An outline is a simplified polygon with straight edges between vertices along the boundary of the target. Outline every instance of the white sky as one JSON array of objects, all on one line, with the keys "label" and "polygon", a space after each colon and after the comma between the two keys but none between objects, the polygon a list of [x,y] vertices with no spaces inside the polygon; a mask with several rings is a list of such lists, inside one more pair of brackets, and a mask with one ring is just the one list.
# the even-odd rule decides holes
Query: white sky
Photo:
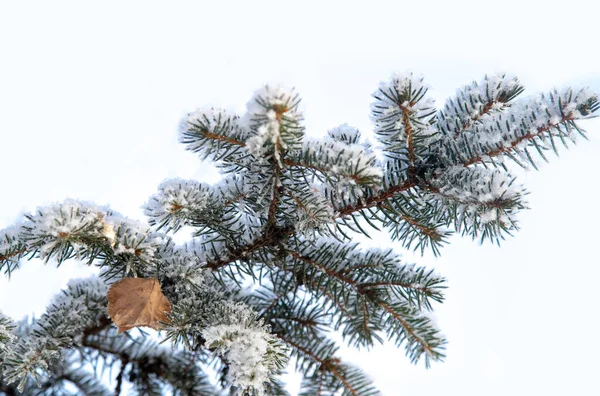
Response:
[{"label": "white sky", "polygon": [[[139,207],[166,177],[214,179],[214,173],[176,142],[179,117],[203,104],[243,109],[253,91],[268,81],[294,86],[302,94],[309,134],[320,135],[333,126],[346,122],[368,132],[370,95],[392,72],[409,69],[424,74],[439,104],[458,87],[486,74],[504,70],[518,74],[530,93],[566,83],[590,84],[600,91],[600,75],[597,39],[598,14],[587,1],[553,2],[506,1],[489,3],[481,1],[375,2],[268,2],[255,1],[85,2],[51,1],[0,2],[0,229],[37,206],[71,197],[108,205],[133,218],[143,218]],[[567,394],[590,395],[598,391],[596,356],[600,355],[597,283],[600,274],[597,244],[600,215],[595,207],[599,191],[595,157],[600,153],[600,119],[580,124],[590,132],[591,142],[582,142],[536,172],[523,173],[521,179],[529,188],[532,209],[520,215],[522,231],[498,248],[455,237],[439,259],[406,254],[410,260],[433,266],[450,280],[447,301],[437,309],[438,320],[449,341],[446,361],[426,371],[422,365],[410,366],[402,351],[388,345],[366,352],[344,354],[371,374],[384,395],[560,395]],[[84,276],[90,270],[71,262],[59,269],[27,261],[10,281],[0,277],[0,310],[15,318],[31,313],[40,314],[50,298],[72,277]]]}]

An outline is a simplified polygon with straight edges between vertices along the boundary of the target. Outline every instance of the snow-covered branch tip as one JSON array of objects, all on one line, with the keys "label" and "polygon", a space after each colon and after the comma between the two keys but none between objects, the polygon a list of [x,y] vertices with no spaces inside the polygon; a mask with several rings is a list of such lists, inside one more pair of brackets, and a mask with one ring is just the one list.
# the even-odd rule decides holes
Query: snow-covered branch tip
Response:
[{"label": "snow-covered branch tip", "polygon": [[198,182],[193,180],[169,179],[159,185],[157,194],[153,195],[144,207],[144,213],[149,219],[150,225],[154,226],[158,230],[164,229],[167,232],[172,231],[177,232],[182,226],[197,225],[202,224],[204,219],[212,217],[211,211],[217,203],[211,188]]},{"label": "snow-covered branch tip", "polygon": [[518,229],[516,215],[520,211],[529,207],[525,198],[528,194],[523,185],[517,183],[515,178],[509,174],[496,169],[476,168],[471,169],[459,166],[447,168],[432,184],[437,189],[429,191],[434,200],[440,200],[441,205],[447,212],[443,215],[448,225],[453,224],[456,230],[477,239],[481,233],[481,239],[496,239],[502,236],[502,232],[509,232]]},{"label": "snow-covered branch tip", "polygon": [[26,221],[0,232],[0,269],[7,265],[7,271],[14,269],[19,259],[28,255],[48,261],[53,258],[59,265],[69,259],[75,258],[89,264],[93,262],[125,274],[136,274],[138,268],[151,264],[158,250],[166,241],[165,236],[156,232],[142,223],[123,217],[107,208],[84,202],[73,200],[67,200],[63,202],[39,208],[33,213],[26,215]]},{"label": "snow-covered branch tip", "polygon": [[403,74],[396,74],[387,82],[382,82],[377,91],[373,94],[374,100],[371,106],[371,115],[375,128],[375,132],[383,144],[383,149],[386,154],[398,158],[403,158],[409,166],[413,166],[428,153],[428,148],[436,132],[432,125],[435,119],[436,110],[434,106],[434,100],[426,95],[430,87],[424,83],[423,76],[414,76],[411,72]]},{"label": "snow-covered branch tip", "polygon": [[576,142],[577,134],[586,137],[585,133],[574,121],[597,116],[595,112],[600,108],[598,94],[588,89],[563,88],[517,100],[493,113],[481,118],[457,136],[445,135],[438,143],[441,161],[446,164],[469,166],[477,164],[486,164],[503,167],[505,156],[524,168],[530,165],[537,169],[533,154],[539,155],[544,161],[548,161],[545,153],[552,151],[557,154],[558,141],[566,147],[568,141]]},{"label": "snow-covered branch tip", "polygon": [[445,104],[443,109],[437,113],[437,126],[440,132],[455,139],[463,132],[468,130],[478,123],[482,123],[493,114],[506,109],[510,102],[525,90],[516,77],[505,73],[500,73],[495,75],[485,76],[482,81],[469,84],[458,90],[455,96],[448,99]]},{"label": "snow-covered branch tip", "polygon": [[301,143],[305,128],[301,125],[302,115],[299,109],[300,98],[297,93],[280,85],[272,86],[268,85],[255,92],[253,97],[247,106],[247,114],[248,122],[253,134],[246,142],[246,147],[251,154],[260,161],[269,159],[272,155],[280,168],[284,166],[282,157],[285,151],[297,150]]}]

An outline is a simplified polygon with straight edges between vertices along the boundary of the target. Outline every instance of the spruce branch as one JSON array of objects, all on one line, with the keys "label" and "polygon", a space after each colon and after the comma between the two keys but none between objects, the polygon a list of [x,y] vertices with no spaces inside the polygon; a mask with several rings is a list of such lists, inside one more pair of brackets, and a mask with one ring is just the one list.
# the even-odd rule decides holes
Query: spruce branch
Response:
[{"label": "spruce branch", "polygon": [[263,235],[249,244],[236,247],[227,253],[225,257],[215,259],[207,262],[206,266],[211,269],[215,270],[234,263],[239,260],[243,261],[252,253],[264,247],[270,247],[275,246],[294,234],[294,229],[290,226],[275,226],[273,227],[269,227],[264,231]]},{"label": "spruce branch", "polygon": [[[23,388],[22,394],[35,396],[49,396],[60,395],[81,394],[93,396],[111,396],[113,393],[109,391],[101,381],[91,372],[83,368],[74,351],[65,350],[63,353],[65,355],[63,360],[57,361],[49,368],[49,376],[40,378],[38,385],[33,379],[28,378]],[[17,395],[21,394],[18,390],[15,384],[8,384],[0,380],[0,391],[7,395]],[[76,393],[67,393],[65,389],[66,383],[77,389]]]},{"label": "spruce branch", "polygon": [[486,75],[480,83],[474,81],[458,90],[455,96],[448,99],[445,104],[443,109],[437,113],[437,126],[442,134],[452,136],[455,140],[463,133],[471,129],[476,123],[480,123],[494,113],[504,110],[513,99],[523,92],[524,88],[516,77],[503,73],[490,76]]},{"label": "spruce branch", "polygon": [[[519,153],[519,149],[525,142],[535,146],[543,158],[547,161],[536,139],[542,140],[546,134],[552,141],[557,135],[566,147],[564,137],[570,134],[572,128],[576,128],[575,124],[571,122],[573,120],[568,116],[564,116],[555,124],[550,123],[544,126],[539,127],[533,132],[522,134],[514,139],[508,146],[499,147],[490,151],[484,156],[479,156],[471,158],[464,163],[466,167],[478,163],[486,161],[491,161],[491,158],[503,155],[507,155],[511,159],[522,166],[520,161],[515,158],[515,152]],[[526,148],[523,147],[522,150],[527,157],[527,161],[532,164],[535,169],[537,168]],[[551,134],[551,130],[558,132],[556,135]],[[565,131],[564,133],[560,126],[563,126]]]},{"label": "spruce branch", "polygon": [[[352,241],[354,234],[385,230],[406,248],[431,249],[435,255],[453,232],[497,241],[517,229],[517,213],[527,207],[525,189],[508,173],[504,158],[535,167],[534,150],[546,161],[545,152],[585,134],[574,121],[594,116],[600,106],[598,95],[587,90],[566,89],[515,101],[523,89],[517,78],[500,73],[463,87],[437,111],[422,78],[409,73],[394,76],[375,91],[371,112],[379,147],[371,147],[357,129],[345,124],[329,130],[324,140],[306,138],[298,93],[270,85],[254,93],[244,116],[209,107],[190,114],[181,122],[180,139],[188,149],[216,162],[226,176],[216,186],[178,179],[164,181],[144,207],[150,226],[130,220],[106,208],[71,200],[38,209],[22,223],[0,232],[0,268],[10,275],[22,258],[40,258],[60,264],[72,258],[101,267],[101,279],[70,283],[64,293],[29,330],[16,330],[12,322],[0,314],[0,369],[3,380],[20,381],[21,389],[31,393],[37,380],[46,393],[62,390],[68,380],[85,393],[104,395],[107,391],[82,367],[60,359],[77,351],[85,365],[109,367],[119,362],[115,391],[117,395],[127,379],[140,394],[160,394],[166,385],[177,394],[218,394],[202,369],[214,363],[220,374],[220,386],[241,394],[286,394],[276,377],[288,361],[286,344],[304,377],[301,394],[378,395],[365,373],[338,360],[336,344],[324,335],[330,331],[341,331],[344,341],[358,348],[387,340],[404,347],[411,362],[443,360],[446,341],[430,315],[435,304],[444,301],[445,279],[431,270],[402,262],[392,250],[362,249]],[[105,285],[127,275],[156,279],[173,307],[162,339],[175,345],[170,351],[147,339],[118,336],[106,317]],[[169,235],[184,227],[193,227],[193,240],[178,247]],[[13,392],[14,386],[0,381],[0,389]],[[377,148],[386,156],[379,159]]]},{"label": "spruce branch", "polygon": [[416,363],[423,355],[426,367],[429,367],[432,360],[436,361],[444,358],[443,350],[447,340],[440,337],[439,332],[428,317],[420,314],[402,300],[398,300],[391,303],[380,302],[380,306],[390,314],[384,318],[389,338],[394,337],[398,346],[404,342],[406,351],[412,362]]},{"label": "spruce branch", "polygon": [[395,195],[408,190],[416,186],[416,183],[412,181],[407,181],[399,185],[391,186],[387,189],[380,191],[376,191],[376,193],[371,196],[364,199],[364,201],[353,205],[349,205],[336,209],[336,214],[333,216],[337,218],[350,215],[363,209],[374,207],[392,197]]},{"label": "spruce branch", "polygon": [[170,384],[178,395],[214,395],[218,392],[209,381],[207,376],[203,373],[195,360],[195,355],[185,351],[163,347],[147,338],[140,340],[129,340],[122,336],[118,336],[114,330],[110,329],[102,333],[94,334],[87,334],[80,343],[84,353],[88,350],[94,350],[106,357],[110,356],[117,359],[124,364],[129,364],[130,368],[129,378],[134,384],[138,391],[152,391],[157,388],[151,384],[157,382]]},{"label": "spruce branch", "polygon": [[[308,273],[306,277],[312,279],[324,289],[334,291],[333,296],[329,293],[324,296],[333,300],[334,304],[345,305],[344,313],[349,312],[348,317],[339,316],[335,328],[343,327],[344,338],[348,337],[350,344],[371,346],[374,340],[381,341],[376,332],[383,330],[378,324],[382,314],[381,309],[390,312],[387,302],[396,300],[398,305],[431,307],[429,298],[441,301],[440,287],[444,280],[431,272],[424,276],[424,269],[418,269],[415,275],[411,266],[398,267],[396,258],[388,252],[366,252],[349,258],[344,252],[343,248],[337,250],[334,258],[325,252],[333,250],[330,246],[323,245],[315,250],[311,249],[311,255],[320,259],[314,259],[304,254],[292,251],[288,253],[295,259],[305,263],[309,268],[304,271],[316,271],[316,274]],[[411,320],[415,323],[431,325],[418,319],[419,307],[413,311],[409,309],[395,312],[392,316],[399,320],[406,334],[400,338],[393,337],[400,343],[404,340],[409,344],[416,342],[422,344],[424,352],[434,359],[443,357],[442,353],[435,348],[444,345],[446,341],[436,335],[436,330],[432,327],[426,328],[430,337],[425,340],[415,335],[415,331],[407,325]],[[340,272],[346,261],[357,263],[364,261],[373,263],[379,261],[379,269],[356,274],[352,272],[345,274]],[[415,361],[419,358],[416,352],[411,358]],[[372,286],[377,283],[381,288]],[[400,317],[408,314],[408,318]]]},{"label": "spruce branch", "polygon": [[220,230],[219,225],[221,221],[220,210],[215,210],[221,203],[214,190],[207,186],[192,180],[171,179],[161,183],[158,188],[159,192],[151,197],[144,207],[144,212],[149,219],[149,223],[158,230],[164,229],[165,233],[170,231],[177,232],[182,226],[192,226],[198,228],[197,233],[202,233],[204,228]]},{"label": "spruce branch", "polygon": [[4,268],[4,272],[10,277],[11,272],[18,267],[19,262],[28,252],[26,245],[19,237],[20,230],[20,226],[13,226],[1,231],[0,232],[0,271]]},{"label": "spruce branch", "polygon": [[435,179],[425,186],[431,198],[430,202],[437,203],[437,216],[449,226],[451,225],[464,235],[471,235],[474,239],[481,234],[481,240],[485,239],[496,240],[502,238],[504,234],[518,229],[516,217],[516,213],[528,207],[525,199],[527,192],[522,185],[516,184],[516,179],[506,172],[502,172],[496,169],[488,169],[475,167],[471,168],[457,166],[447,168]]},{"label": "spruce branch", "polygon": [[11,319],[7,317],[0,311],[0,359],[4,356],[9,348],[16,337],[14,333],[16,326]]},{"label": "spruce branch", "polygon": [[367,395],[376,395],[380,394],[372,385],[371,380],[361,371],[345,364],[335,355],[338,349],[333,343],[322,336],[308,342],[309,346],[301,341],[297,341],[285,334],[277,334],[280,338],[292,347],[293,353],[302,368],[304,375],[300,395],[310,395],[333,394],[340,391],[342,395],[362,396]]},{"label": "spruce branch", "polygon": [[382,172],[377,163],[375,154],[368,149],[370,148],[360,144],[348,143],[331,138],[323,140],[304,139],[302,148],[284,163],[289,166],[301,168],[312,171],[311,176],[321,181],[331,180],[335,183],[343,182],[366,186],[379,184]]},{"label": "spruce branch", "polygon": [[379,89],[373,95],[375,100],[371,107],[371,111],[376,133],[383,144],[383,149],[388,156],[406,162],[410,174],[414,173],[415,166],[429,151],[429,145],[436,132],[432,125],[435,120],[435,110],[432,99],[426,96],[429,88],[422,77],[414,77],[411,72],[403,75],[395,75],[387,82],[381,83]]},{"label": "spruce branch", "polygon": [[39,369],[51,367],[54,361],[60,357],[62,349],[70,347],[75,343],[75,339],[82,331],[105,315],[106,299],[106,287],[99,279],[92,278],[84,281],[78,280],[72,281],[68,284],[68,288],[62,296],[57,296],[49,308],[32,327],[30,337],[25,340],[20,338],[9,355],[5,357],[3,373],[5,381],[9,383],[19,381],[18,389],[22,392],[30,376],[39,383],[41,378]]},{"label": "spruce branch", "polygon": [[566,146],[566,139],[574,141],[578,133],[585,138],[585,134],[574,121],[579,119],[590,118],[600,107],[597,94],[587,89],[575,90],[568,88],[561,90],[556,89],[546,93],[516,101],[508,107],[482,122],[474,125],[470,130],[460,135],[454,143],[449,143],[445,137],[437,143],[440,147],[443,161],[447,164],[459,164],[467,167],[479,163],[497,166],[502,163],[505,156],[522,166],[529,164],[538,169],[528,149],[534,149],[546,161],[543,151],[551,150],[557,153],[555,140],[559,140]]},{"label": "spruce branch", "polygon": [[249,135],[249,130],[237,116],[225,110],[212,108],[205,108],[189,114],[180,124],[180,142],[187,146],[186,148],[191,151],[197,153],[203,158],[211,157],[214,161],[219,161],[219,163],[229,165],[234,165],[234,169],[238,166],[243,166],[244,151],[245,143]]}]

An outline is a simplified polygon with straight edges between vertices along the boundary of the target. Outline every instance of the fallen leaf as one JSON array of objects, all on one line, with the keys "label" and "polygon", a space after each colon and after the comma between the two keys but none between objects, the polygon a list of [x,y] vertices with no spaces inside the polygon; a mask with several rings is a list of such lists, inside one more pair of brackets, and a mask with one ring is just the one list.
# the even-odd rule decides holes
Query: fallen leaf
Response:
[{"label": "fallen leaf", "polygon": [[108,300],[108,313],[112,320],[117,326],[120,333],[134,327],[147,326],[158,330],[161,326],[160,322],[170,322],[166,315],[167,313],[171,313],[171,304],[167,297],[163,295],[160,285],[157,279],[153,278],[125,278],[111,286],[107,294]]}]

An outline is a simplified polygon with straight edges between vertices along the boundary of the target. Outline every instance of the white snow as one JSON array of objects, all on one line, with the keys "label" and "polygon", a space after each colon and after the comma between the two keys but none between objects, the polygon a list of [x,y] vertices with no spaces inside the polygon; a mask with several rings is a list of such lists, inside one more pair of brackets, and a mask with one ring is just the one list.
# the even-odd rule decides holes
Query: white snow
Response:
[{"label": "white snow", "polygon": [[254,134],[246,140],[246,148],[260,163],[264,163],[271,154],[282,168],[283,166],[281,156],[283,150],[287,149],[289,140],[282,136],[283,124],[294,127],[298,126],[302,118],[302,114],[298,108],[298,94],[293,90],[278,84],[274,85],[267,85],[256,91],[247,105],[247,113],[242,121],[243,124],[255,129]]},{"label": "white snow", "polygon": [[[269,84],[271,85],[266,85],[255,91],[252,97],[246,106],[248,115],[252,115],[256,116],[265,115],[276,106],[283,106],[290,108],[292,104],[297,103],[297,94],[293,89],[281,84]],[[286,115],[291,116],[287,112]]]},{"label": "white snow", "polygon": [[272,152],[280,167],[284,167],[281,161],[281,154],[280,149],[286,149],[286,144],[282,141],[280,133],[280,124],[275,116],[276,114],[274,110],[268,110],[266,113],[268,121],[257,128],[257,135],[250,137],[246,142],[246,147],[249,152],[262,163],[264,162],[269,153]]},{"label": "white snow", "polygon": [[206,209],[210,202],[210,190],[205,186],[194,180],[186,180],[176,178],[163,181],[158,187],[158,192],[152,196],[144,206],[144,213],[156,224],[162,227],[166,225],[169,228],[178,229],[180,226],[189,224],[192,220],[190,217],[197,214]]},{"label": "white snow", "polygon": [[350,143],[357,143],[360,139],[361,135],[358,129],[349,125],[345,123],[329,130],[327,132],[330,137],[336,140],[342,141]]},{"label": "white snow", "polygon": [[329,138],[323,139],[319,139],[305,138],[302,150],[305,155],[312,157],[316,163],[327,171],[334,173],[338,173],[349,182],[352,180],[352,176],[381,178],[383,174],[381,167],[377,160],[376,154],[367,150],[365,146],[358,144],[349,144]]},{"label": "white snow", "polygon": [[201,333],[206,340],[206,345],[210,348],[216,348],[216,353],[226,356],[229,363],[229,370],[228,377],[232,384],[242,389],[255,389],[259,395],[264,394],[264,385],[269,379],[270,368],[266,359],[269,343],[276,338],[263,328],[249,328],[239,324],[224,324],[208,327]]}]

